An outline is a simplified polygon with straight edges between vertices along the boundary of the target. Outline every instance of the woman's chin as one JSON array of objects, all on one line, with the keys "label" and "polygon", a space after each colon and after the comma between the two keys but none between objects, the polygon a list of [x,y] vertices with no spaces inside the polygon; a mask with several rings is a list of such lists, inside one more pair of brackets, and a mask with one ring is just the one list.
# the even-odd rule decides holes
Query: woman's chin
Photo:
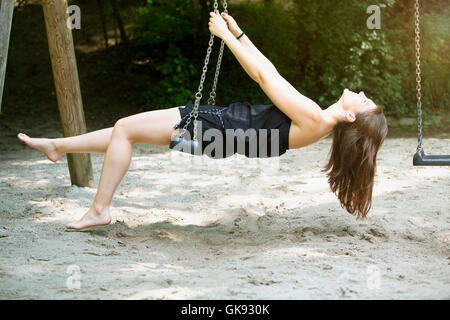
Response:
[{"label": "woman's chin", "polygon": [[341,102],[342,102],[342,106],[345,106],[346,105],[346,101],[347,101],[346,97],[349,92],[349,90],[348,89],[344,89],[344,91],[340,98]]}]

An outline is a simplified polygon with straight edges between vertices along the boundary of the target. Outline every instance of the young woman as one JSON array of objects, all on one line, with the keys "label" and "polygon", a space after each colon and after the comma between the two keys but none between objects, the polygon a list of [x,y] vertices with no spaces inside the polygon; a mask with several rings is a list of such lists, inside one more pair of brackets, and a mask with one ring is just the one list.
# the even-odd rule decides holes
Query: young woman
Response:
[{"label": "young woman", "polygon": [[[377,105],[362,92],[358,93],[345,89],[340,99],[334,104],[323,110],[313,101],[300,93],[281,76],[273,65],[252,43],[248,37],[244,35],[233,18],[229,15],[210,12],[209,30],[225,42],[249,76],[256,81],[274,105],[253,106],[248,103],[234,103],[225,108],[213,106],[199,106],[198,120],[205,124],[203,130],[209,127],[221,130],[228,128],[279,129],[278,155],[282,154],[288,149],[300,148],[313,143],[332,133],[333,139],[329,160],[325,168],[331,189],[338,197],[342,206],[359,218],[364,218],[371,207],[377,153],[387,133],[387,123],[381,108]],[[183,127],[192,104],[185,107],[175,107],[136,114],[117,121],[114,127],[104,129],[73,137],[54,139],[31,138],[20,132],[17,137],[26,144],[43,152],[54,163],[66,153],[106,153],[97,192],[91,207],[80,220],[66,226],[78,230],[89,227],[109,224],[111,220],[110,204],[115,191],[128,169],[131,161],[133,145],[142,143],[163,146],[169,146],[177,127]],[[192,126],[187,130],[192,134]]]}]

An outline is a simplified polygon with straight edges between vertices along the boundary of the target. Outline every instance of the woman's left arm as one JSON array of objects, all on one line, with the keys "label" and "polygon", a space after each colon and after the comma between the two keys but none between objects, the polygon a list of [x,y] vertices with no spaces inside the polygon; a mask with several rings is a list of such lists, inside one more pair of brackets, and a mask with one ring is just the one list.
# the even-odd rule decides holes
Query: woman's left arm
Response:
[{"label": "woman's left arm", "polygon": [[246,49],[243,45],[231,32],[228,28],[227,24],[221,15],[217,12],[210,12],[210,16],[209,28],[212,34],[222,39],[230,50],[234,55],[248,75],[256,82],[260,82],[259,81],[260,70],[262,67],[258,60],[252,55],[250,51]]},{"label": "woman's left arm", "polygon": [[248,75],[256,82],[259,83],[260,79],[260,75],[263,67],[263,65],[259,63],[258,64],[259,60],[255,59],[251,52],[247,50],[239,40],[230,32],[228,32],[222,38],[227,46],[239,62]]},{"label": "woman's left arm", "polygon": [[232,52],[249,76],[260,85],[262,89],[272,102],[295,123],[300,126],[308,128],[315,128],[321,120],[321,108],[312,100],[301,94],[278,73],[267,67],[256,59],[228,29],[226,23],[219,14],[212,12],[209,25],[212,33],[221,38]]},{"label": "woman's left arm", "polygon": [[277,72],[265,67],[265,64],[259,64],[257,59],[254,59],[253,55],[248,52],[239,40],[238,40],[231,33],[224,35],[223,39],[229,48],[245,70],[259,85],[272,102],[295,123],[302,126],[309,125],[313,126],[317,125],[321,118],[321,109],[317,103],[298,92],[294,87]]},{"label": "woman's left arm", "polygon": [[303,95],[299,92],[286,80],[278,73],[262,70],[260,74],[258,83],[262,89],[272,102],[275,105],[295,123],[301,127],[312,128],[317,128],[322,119],[322,110],[318,104],[309,98]]}]

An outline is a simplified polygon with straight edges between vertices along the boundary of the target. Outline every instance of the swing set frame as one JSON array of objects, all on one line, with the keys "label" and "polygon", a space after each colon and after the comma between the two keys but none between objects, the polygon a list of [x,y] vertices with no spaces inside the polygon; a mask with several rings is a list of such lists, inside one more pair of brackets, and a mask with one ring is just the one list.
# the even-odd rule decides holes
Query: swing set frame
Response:
[{"label": "swing set frame", "polygon": [[423,144],[422,116],[422,100],[421,102],[422,94],[421,78],[420,49],[420,23],[419,0],[415,0],[415,30],[416,38],[415,36],[416,56],[416,85],[417,93],[418,137],[418,142],[417,151],[413,158],[413,166],[450,166],[450,155],[426,155],[424,151]]}]

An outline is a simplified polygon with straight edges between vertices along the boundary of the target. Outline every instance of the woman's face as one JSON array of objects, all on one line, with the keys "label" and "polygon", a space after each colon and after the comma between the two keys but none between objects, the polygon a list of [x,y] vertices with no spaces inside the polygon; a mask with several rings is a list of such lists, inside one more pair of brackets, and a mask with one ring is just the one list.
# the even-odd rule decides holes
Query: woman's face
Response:
[{"label": "woman's face", "polygon": [[343,107],[345,111],[355,114],[377,108],[376,107],[376,104],[370,99],[365,96],[364,92],[354,93],[356,92],[351,91],[346,88],[343,93],[342,97]]}]

